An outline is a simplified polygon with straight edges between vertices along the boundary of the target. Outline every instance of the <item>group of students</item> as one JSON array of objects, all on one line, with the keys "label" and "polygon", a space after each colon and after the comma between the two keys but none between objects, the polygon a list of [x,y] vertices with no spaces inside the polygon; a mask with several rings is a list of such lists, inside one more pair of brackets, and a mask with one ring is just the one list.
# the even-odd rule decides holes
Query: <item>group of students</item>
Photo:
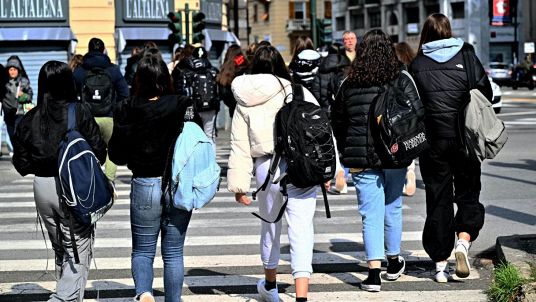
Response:
[{"label": "group of students", "polygon": [[[253,176],[258,187],[265,181],[274,151],[274,118],[285,102],[291,101],[292,82],[304,84],[304,100],[328,110],[341,163],[351,172],[363,225],[363,236],[369,276],[360,284],[364,291],[381,291],[381,263],[387,257],[387,280],[396,280],[405,272],[405,260],[401,255],[402,215],[402,195],[407,169],[385,169],[368,141],[368,120],[370,104],[386,84],[398,80],[408,100],[425,119],[430,148],[420,156],[420,165],[426,192],[427,216],[423,234],[423,246],[436,265],[435,282],[449,281],[448,259],[455,248],[456,274],[461,278],[469,276],[468,249],[483,226],[484,208],[479,201],[480,185],[480,162],[467,158],[460,149],[460,134],[457,130],[458,111],[468,96],[468,79],[463,68],[462,48],[472,53],[477,88],[491,100],[491,87],[483,69],[471,46],[452,36],[449,20],[443,14],[432,14],[424,22],[418,54],[411,62],[400,63],[390,37],[380,30],[369,30],[358,45],[355,33],[344,33],[345,51],[332,52],[322,59],[306,47],[295,54],[289,70],[278,50],[265,41],[244,53],[237,45],[228,49],[222,68],[215,76],[219,97],[232,108],[231,149],[227,172],[228,190],[234,193],[236,201],[245,205],[252,204],[248,194]],[[67,129],[67,109],[69,103],[76,102],[76,127],[86,139],[102,164],[108,158],[111,164],[126,165],[132,171],[130,214],[132,241],[132,269],[137,301],[153,301],[153,265],[159,234],[161,239],[164,274],[165,302],[180,301],[184,276],[183,250],[186,233],[192,212],[175,208],[161,190],[169,152],[190,108],[194,111],[194,121],[203,127],[212,116],[212,110],[200,111],[194,101],[194,93],[179,85],[196,78],[187,74],[199,67],[207,68],[206,52],[201,48],[194,48],[169,69],[157,48],[145,48],[137,59],[130,91],[124,77],[115,76],[118,70],[106,57],[102,40],[92,39],[82,64],[72,71],[67,64],[56,61],[45,62],[39,73],[39,88],[36,107],[21,118],[15,130],[13,164],[21,175],[34,174],[34,194],[37,210],[45,225],[56,256],[57,288],[48,301],[82,301],[89,270],[95,233],[94,226],[75,225],[74,231],[81,263],[74,262],[66,212],[58,185],[57,158],[58,144]],[[288,184],[288,202],[285,210],[290,246],[292,275],[295,281],[296,301],[307,301],[312,265],[314,238],[313,220],[316,206],[316,187],[298,188]],[[103,119],[95,118],[86,103],[77,101],[82,89],[77,79],[91,71],[90,61],[104,69],[127,96],[114,95],[114,111]],[[279,301],[277,280],[282,222],[261,222],[260,254],[265,276],[256,286],[262,301]],[[267,189],[258,193],[258,204],[261,217],[275,217],[284,203],[279,183],[271,183]],[[284,173],[287,163],[282,158],[273,179]],[[104,135],[103,128],[111,128],[109,138]],[[337,176],[345,174],[341,167],[337,166]],[[319,69],[317,74],[307,69],[311,66]],[[459,208],[454,217],[454,202]],[[307,64],[307,60],[316,61],[316,65]]]}]

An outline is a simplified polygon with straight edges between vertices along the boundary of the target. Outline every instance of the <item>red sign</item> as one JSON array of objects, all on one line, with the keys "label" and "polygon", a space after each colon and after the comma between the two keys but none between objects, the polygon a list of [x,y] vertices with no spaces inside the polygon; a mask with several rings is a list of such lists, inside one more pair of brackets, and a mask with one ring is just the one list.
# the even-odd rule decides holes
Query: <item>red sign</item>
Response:
[{"label": "red sign", "polygon": [[501,26],[506,24],[511,23],[510,10],[511,10],[510,5],[510,0],[493,0],[493,12],[492,25],[497,26]]}]

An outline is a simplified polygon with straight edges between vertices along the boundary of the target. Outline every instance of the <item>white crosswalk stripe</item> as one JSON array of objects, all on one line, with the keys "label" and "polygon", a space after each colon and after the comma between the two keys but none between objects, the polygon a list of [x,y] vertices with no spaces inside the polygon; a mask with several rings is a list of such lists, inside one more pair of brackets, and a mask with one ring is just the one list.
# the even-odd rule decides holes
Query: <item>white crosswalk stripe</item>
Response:
[{"label": "white crosswalk stripe", "polygon": [[[422,229],[424,217],[412,211],[412,207],[424,205],[406,203],[403,208],[404,225],[402,254],[407,261],[407,272],[397,282],[384,282],[380,293],[372,294],[358,290],[356,285],[366,278],[366,264],[361,231],[361,218],[358,212],[355,190],[351,185],[347,195],[329,195],[332,218],[326,220],[322,196],[318,193],[317,210],[315,218],[315,246],[313,259],[314,273],[311,279],[309,299],[315,301],[430,301],[448,300],[487,301],[480,280],[482,276],[478,269],[472,269],[469,278],[444,286],[432,282],[432,264],[421,245]],[[261,277],[262,268],[258,248],[260,221],[249,213],[258,211],[256,205],[245,207],[235,202],[233,194],[226,191],[226,179],[223,178],[220,191],[214,201],[205,208],[194,212],[188,230],[185,247],[185,280],[183,298],[184,302],[207,301],[257,301],[256,283]],[[46,250],[36,218],[32,187],[32,176],[15,180],[8,186],[0,187],[0,301],[27,301],[46,300],[56,285],[53,275],[53,252]],[[126,167],[119,167],[116,185],[119,197],[114,206],[98,224],[95,246],[96,263],[98,270],[92,269],[86,290],[86,301],[115,302],[132,301],[134,284],[130,274],[131,241],[129,216],[130,172]],[[290,273],[290,254],[285,227],[283,229],[279,279],[281,301],[294,301],[292,277]],[[155,278],[153,287],[157,290],[157,301],[163,301],[162,261],[158,250],[155,265]],[[218,160],[223,167],[227,166],[228,146],[217,150]],[[44,274],[48,257],[48,273]]]}]

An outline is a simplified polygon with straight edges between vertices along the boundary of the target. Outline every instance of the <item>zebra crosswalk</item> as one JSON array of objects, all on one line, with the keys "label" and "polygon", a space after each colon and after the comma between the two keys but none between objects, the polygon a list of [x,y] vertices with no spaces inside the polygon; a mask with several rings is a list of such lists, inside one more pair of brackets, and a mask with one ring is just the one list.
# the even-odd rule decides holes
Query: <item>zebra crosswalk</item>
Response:
[{"label": "zebra crosswalk", "polygon": [[[431,281],[433,265],[422,248],[421,241],[424,218],[422,211],[423,204],[410,201],[403,206],[404,228],[402,239],[402,255],[407,259],[407,272],[396,282],[383,281],[381,293],[370,293],[359,290],[357,286],[366,276],[366,266],[360,222],[354,188],[350,187],[347,195],[329,195],[332,217],[326,220],[321,194],[318,194],[317,211],[315,218],[315,243],[313,261],[314,273],[310,282],[309,301],[442,301],[446,300],[487,301],[484,291],[489,273],[473,268],[468,279],[443,285]],[[188,229],[185,247],[185,278],[183,301],[257,301],[256,282],[263,277],[259,251],[260,221],[248,212],[257,211],[255,204],[245,207],[235,202],[232,194],[226,191],[227,184],[225,177],[216,198],[205,208],[195,211]],[[32,190],[32,177],[24,177],[0,188],[0,301],[44,301],[55,288],[53,253],[43,239],[37,223]],[[130,173],[126,167],[119,167],[117,186],[119,198],[113,207],[98,224],[95,245],[95,257],[85,294],[85,301],[105,301],[109,302],[132,301],[134,286],[130,270],[131,243],[129,213]],[[290,250],[284,226],[281,241],[282,247],[278,279],[281,301],[294,301],[294,289],[290,265]],[[154,266],[155,276],[154,285],[157,301],[163,301],[163,265],[158,248]],[[220,138],[217,154],[218,161],[225,171],[229,149],[224,139]]]}]

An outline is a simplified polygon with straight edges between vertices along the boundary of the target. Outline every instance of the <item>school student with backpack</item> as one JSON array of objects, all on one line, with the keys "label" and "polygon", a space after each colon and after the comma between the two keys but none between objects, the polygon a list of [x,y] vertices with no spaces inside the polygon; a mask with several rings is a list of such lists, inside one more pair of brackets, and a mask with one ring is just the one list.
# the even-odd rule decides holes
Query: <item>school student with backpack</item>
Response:
[{"label": "school student with backpack", "polygon": [[[237,107],[232,121],[231,138],[231,149],[227,177],[229,190],[235,193],[236,201],[248,206],[252,201],[246,194],[250,191],[251,178],[254,174],[259,188],[269,175],[269,170],[274,152],[274,131],[276,115],[286,100],[292,102],[292,92],[291,77],[279,52],[272,46],[261,46],[256,50],[251,67],[251,73],[236,77],[232,83],[232,89],[237,101]],[[291,249],[291,267],[296,289],[296,301],[307,301],[309,279],[312,273],[312,260],[314,240],[313,218],[316,206],[316,186],[301,189],[288,183],[287,188],[288,201],[285,212]],[[257,282],[257,287],[261,300],[270,302],[279,301],[276,277],[280,253],[280,239],[282,224],[281,220],[274,223],[261,221],[261,258],[264,268],[265,277]],[[271,221],[276,219],[284,202],[283,194],[280,192],[281,184],[272,182],[285,172],[288,163],[282,158],[274,175],[271,175],[268,187],[257,194],[260,216]],[[303,88],[303,97],[306,102],[318,104],[310,92]]]},{"label": "school student with backpack", "polygon": [[67,131],[68,125],[68,107],[75,103],[76,112],[75,119],[76,129],[85,138],[99,162],[104,162],[106,155],[106,146],[101,136],[98,126],[87,108],[76,101],[76,92],[72,72],[66,63],[55,61],[49,61],[43,65],[39,73],[38,82],[39,86],[37,106],[24,116],[18,126],[13,142],[14,150],[13,163],[18,172],[22,175],[35,174],[33,185],[35,202],[38,213],[46,229],[55,254],[56,271],[57,279],[56,292],[51,295],[49,301],[83,301],[84,293],[92,256],[92,250],[94,239],[94,224],[87,225],[74,221],[75,244],[79,258],[79,264],[75,259],[75,252],[71,241],[69,213],[64,206],[62,199],[63,192],[60,186],[58,168],[59,146]]},{"label": "school student with backpack", "polygon": [[[405,182],[406,167],[411,161],[400,167],[387,162],[387,158],[382,158],[380,148],[376,149],[376,144],[381,142],[379,137],[373,137],[373,130],[380,121],[390,117],[373,114],[376,102],[390,95],[391,89],[396,89],[406,102],[412,104],[413,110],[421,120],[424,115],[416,87],[408,73],[401,70],[391,39],[382,30],[371,30],[364,35],[362,43],[359,44],[356,57],[352,63],[348,74],[340,87],[332,108],[332,123],[343,165],[350,169],[357,196],[359,211],[362,217],[364,246],[368,268],[368,276],[360,285],[362,290],[377,292],[381,290],[381,280],[380,276],[382,260],[387,256],[386,280],[397,280],[405,270],[405,260],[400,254],[400,248],[402,232],[402,189]],[[389,99],[385,101],[396,102],[396,99]]]},{"label": "school student with backpack", "polygon": [[186,233],[192,212],[180,209],[174,206],[168,196],[162,194],[164,172],[168,169],[169,155],[173,153],[172,147],[182,128],[187,108],[192,106],[191,99],[185,96],[173,95],[173,89],[170,75],[166,65],[159,53],[155,54],[147,54],[139,60],[135,80],[135,92],[131,97],[121,103],[114,120],[114,131],[109,144],[109,154],[112,161],[119,165],[127,165],[132,172],[130,215],[132,238],[132,269],[137,301],[153,302],[153,266],[159,233],[162,239],[162,256],[164,263],[164,289],[166,302],[180,302],[184,275],[183,250]]},{"label": "school student with backpack", "polygon": [[[129,97],[129,87],[118,66],[112,63],[106,52],[105,44],[100,38],[91,38],[88,44],[88,53],[84,55],[82,65],[78,67],[74,70],[74,75],[77,91],[81,101],[89,108],[99,126],[102,136],[107,144],[112,135],[113,127],[113,114],[116,104]],[[108,157],[105,164],[105,172],[107,177],[114,182],[117,168],[114,164]]]},{"label": "school student with backpack", "polygon": [[219,72],[217,68],[213,67],[209,60],[207,51],[202,47],[197,47],[193,49],[192,55],[183,59],[184,63],[180,62],[172,73],[175,91],[180,94],[186,95],[191,97],[195,107],[203,122],[203,128],[207,136],[212,140],[215,149],[216,127],[216,118],[220,108],[220,98],[218,86],[216,79]]},{"label": "school student with backpack", "polygon": [[231,84],[235,77],[245,74],[248,69],[249,63],[245,55],[239,45],[230,45],[226,52],[225,58],[220,71],[217,76],[216,80],[219,86],[219,93],[224,103],[228,108],[230,117],[232,120],[236,106],[236,100],[231,89]]},{"label": "school student with backpack", "polygon": [[[425,107],[427,135],[430,139],[430,149],[421,156],[419,162],[426,193],[427,216],[423,232],[423,247],[436,265],[435,281],[442,283],[448,282],[450,278],[447,260],[454,249],[456,258],[456,276],[464,278],[470,275],[468,251],[471,244],[477,237],[484,224],[485,208],[479,201],[481,186],[481,165],[480,161],[465,154],[463,123],[463,111],[470,98],[470,89],[476,88],[490,101],[493,94],[489,80],[481,63],[474,53],[474,48],[461,39],[453,37],[449,19],[444,14],[431,14],[425,21],[422,29],[419,50],[409,69],[415,79]],[[454,202],[458,211],[454,214]],[[471,82],[476,83],[475,87],[470,87]],[[464,54],[470,59],[466,62]]]}]

